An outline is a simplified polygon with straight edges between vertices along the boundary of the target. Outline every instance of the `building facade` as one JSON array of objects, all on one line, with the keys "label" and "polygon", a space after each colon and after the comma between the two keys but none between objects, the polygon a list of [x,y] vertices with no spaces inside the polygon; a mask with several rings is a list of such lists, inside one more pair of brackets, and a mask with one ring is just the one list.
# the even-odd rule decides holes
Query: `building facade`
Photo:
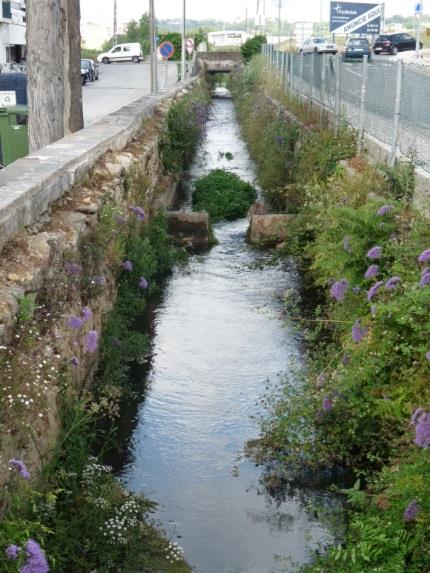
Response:
[{"label": "building facade", "polygon": [[25,62],[26,48],[26,4],[25,0],[0,0],[0,63],[4,69],[9,64]]}]

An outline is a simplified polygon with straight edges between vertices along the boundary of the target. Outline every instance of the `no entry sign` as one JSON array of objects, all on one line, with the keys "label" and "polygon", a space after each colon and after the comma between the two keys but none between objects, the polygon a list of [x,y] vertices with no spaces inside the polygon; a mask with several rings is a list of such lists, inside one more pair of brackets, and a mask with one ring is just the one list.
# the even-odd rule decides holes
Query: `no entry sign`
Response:
[{"label": "no entry sign", "polygon": [[188,38],[186,41],[186,49],[188,54],[190,55],[193,53],[194,47],[194,41],[192,38]]},{"label": "no entry sign", "polygon": [[161,56],[165,59],[168,59],[172,58],[175,52],[175,48],[173,44],[169,41],[164,41],[159,47],[159,52]]}]

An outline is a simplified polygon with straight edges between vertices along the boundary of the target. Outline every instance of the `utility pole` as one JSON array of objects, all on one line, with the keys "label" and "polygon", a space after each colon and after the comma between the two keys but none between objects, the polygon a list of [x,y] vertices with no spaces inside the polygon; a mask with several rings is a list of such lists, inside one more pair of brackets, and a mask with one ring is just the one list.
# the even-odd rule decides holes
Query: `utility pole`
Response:
[{"label": "utility pole", "polygon": [[247,35],[248,31],[248,7],[246,7],[245,22],[245,32]]},{"label": "utility pole", "polygon": [[261,21],[259,12],[260,6],[260,0],[257,0],[256,17],[256,31],[257,35],[259,32],[259,28]]},{"label": "utility pole", "polygon": [[154,9],[154,0],[149,0],[150,31],[150,65],[151,71],[151,95],[156,95],[158,92],[158,82],[157,65],[156,42],[155,10]]},{"label": "utility pole", "polygon": [[278,52],[280,51],[281,47],[281,32],[282,28],[281,17],[282,4],[282,0],[278,0]]},{"label": "utility pole", "polygon": [[186,76],[186,0],[183,0],[183,4],[182,25],[182,39],[181,60],[181,80],[184,81]]},{"label": "utility pole", "polygon": [[118,30],[118,26],[117,21],[118,23],[117,16],[117,0],[114,0],[114,10],[113,29],[113,45],[117,45]]}]

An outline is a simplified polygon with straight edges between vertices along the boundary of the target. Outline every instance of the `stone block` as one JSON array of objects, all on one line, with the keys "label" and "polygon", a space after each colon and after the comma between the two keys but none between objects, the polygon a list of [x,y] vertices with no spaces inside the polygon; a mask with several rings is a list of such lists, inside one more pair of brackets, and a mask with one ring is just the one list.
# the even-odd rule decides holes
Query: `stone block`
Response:
[{"label": "stone block", "polygon": [[254,214],[251,218],[248,233],[248,239],[251,244],[258,246],[268,246],[275,245],[284,241],[285,237],[285,231],[288,224],[292,217],[292,215],[284,214],[276,214],[262,215]]},{"label": "stone block", "polygon": [[168,226],[168,232],[175,245],[198,251],[207,249],[209,246],[210,230],[209,215],[205,212],[171,212],[167,214]]}]

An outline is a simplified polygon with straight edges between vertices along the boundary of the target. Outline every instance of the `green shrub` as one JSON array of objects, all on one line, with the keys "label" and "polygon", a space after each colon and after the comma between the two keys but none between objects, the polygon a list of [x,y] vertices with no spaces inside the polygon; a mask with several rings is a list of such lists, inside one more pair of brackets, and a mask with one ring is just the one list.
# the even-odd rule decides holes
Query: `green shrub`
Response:
[{"label": "green shrub", "polygon": [[242,180],[235,174],[219,169],[211,171],[208,175],[199,178],[194,184],[194,191],[193,196],[194,210],[199,211],[204,210],[208,212],[213,222],[224,220],[233,220],[238,218],[245,217],[250,207],[255,201],[257,197],[257,193],[254,187],[250,184]]},{"label": "green shrub", "polygon": [[258,35],[246,41],[241,47],[241,53],[245,62],[249,62],[254,55],[261,54],[261,49],[262,45],[267,43],[267,38],[263,35]]}]

